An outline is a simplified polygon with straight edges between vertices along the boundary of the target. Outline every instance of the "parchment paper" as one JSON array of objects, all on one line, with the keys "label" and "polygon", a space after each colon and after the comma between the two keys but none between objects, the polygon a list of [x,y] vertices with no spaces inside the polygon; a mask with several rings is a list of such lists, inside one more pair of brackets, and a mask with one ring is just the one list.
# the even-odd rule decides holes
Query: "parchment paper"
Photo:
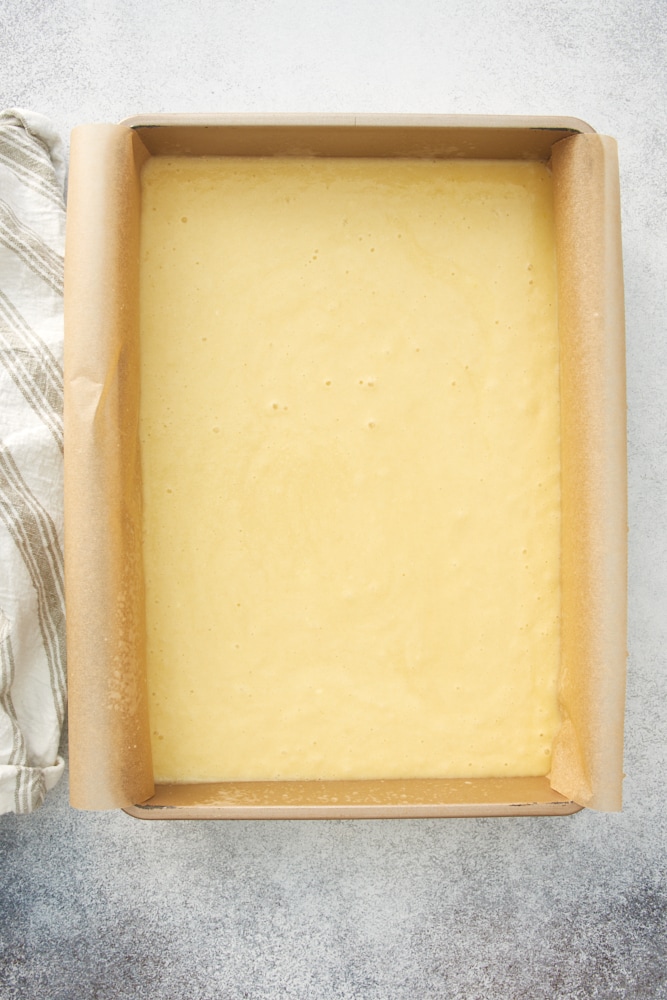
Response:
[{"label": "parchment paper", "polygon": [[[77,128],[72,135],[66,259],[65,411],[65,544],[69,662],[71,803],[79,808],[104,809],[144,802],[153,792],[145,668],[144,594],[141,549],[141,474],[138,441],[138,295],[140,199],[139,172],[149,153],[137,135],[127,126],[96,125]],[[562,539],[562,661],[560,696],[563,724],[555,742],[550,780],[555,792],[593,809],[614,810],[621,804],[626,612],[626,491],[623,297],[617,160],[614,140],[594,134],[580,134],[558,141],[553,149],[561,340],[563,534]]]},{"label": "parchment paper", "polygon": [[553,748],[551,786],[583,805],[604,811],[621,808],[623,726],[625,690],[627,576],[626,425],[623,285],[616,144],[613,139],[595,134],[574,136],[555,145],[552,156],[556,216],[561,358],[562,581],[562,639],[560,697],[563,726]]},{"label": "parchment paper", "polygon": [[70,794],[72,805],[92,809],[112,808],[141,801],[152,794],[153,784],[146,694],[144,600],[141,549],[141,495],[138,433],[139,375],[138,340],[138,264],[140,197],[138,170],[146,155],[139,140],[126,128],[102,125],[73,130],[71,148],[65,278],[65,453],[65,543],[70,753]]}]

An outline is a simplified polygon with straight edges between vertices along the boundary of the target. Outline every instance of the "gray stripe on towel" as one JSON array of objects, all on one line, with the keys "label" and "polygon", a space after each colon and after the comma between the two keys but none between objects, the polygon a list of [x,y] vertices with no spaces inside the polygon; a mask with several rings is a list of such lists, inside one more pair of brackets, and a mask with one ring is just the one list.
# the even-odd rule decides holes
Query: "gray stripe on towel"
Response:
[{"label": "gray stripe on towel", "polygon": [[10,452],[0,444],[0,515],[19,550],[37,595],[38,620],[48,665],[53,701],[58,720],[61,725],[65,711],[65,618],[63,572],[63,558],[54,524],[47,512],[33,495],[22,478]]}]

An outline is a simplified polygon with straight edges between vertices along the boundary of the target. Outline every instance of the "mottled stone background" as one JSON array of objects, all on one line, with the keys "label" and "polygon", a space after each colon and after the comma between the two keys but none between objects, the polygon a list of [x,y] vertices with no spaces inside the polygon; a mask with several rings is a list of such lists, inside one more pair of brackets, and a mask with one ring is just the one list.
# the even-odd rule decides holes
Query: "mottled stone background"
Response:
[{"label": "mottled stone background", "polygon": [[142,824],[121,814],[81,814],[69,809],[64,781],[32,817],[0,816],[0,999],[87,1000],[91,998],[379,998],[667,998],[667,937],[665,737],[666,708],[667,456],[667,194],[667,2],[659,0],[261,0],[5,0],[0,3],[0,105],[29,107],[48,115],[64,135],[79,121],[115,121],[139,111],[268,111],[532,113],[577,115],[620,141],[627,306],[630,491],[630,619],[625,808],[621,815],[579,814],[570,818],[376,822]]}]

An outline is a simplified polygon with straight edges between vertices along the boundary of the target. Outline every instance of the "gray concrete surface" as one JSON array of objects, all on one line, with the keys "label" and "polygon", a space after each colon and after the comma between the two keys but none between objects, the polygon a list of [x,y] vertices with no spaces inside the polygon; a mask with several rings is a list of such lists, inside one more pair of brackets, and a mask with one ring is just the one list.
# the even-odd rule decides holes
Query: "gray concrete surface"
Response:
[{"label": "gray concrete surface", "polygon": [[141,111],[284,111],[528,113],[578,115],[620,142],[627,308],[630,532],[630,618],[625,807],[620,815],[579,814],[570,818],[376,822],[149,824],[117,814],[82,814],[69,809],[64,781],[34,816],[0,816],[0,999],[86,1000],[90,998],[401,998],[667,998],[667,830],[665,802],[667,585],[667,267],[667,4],[662,0],[544,0],[382,0],[245,0],[86,0],[3,0],[0,4],[0,105],[29,107],[49,116],[64,136],[76,122],[119,119]]}]

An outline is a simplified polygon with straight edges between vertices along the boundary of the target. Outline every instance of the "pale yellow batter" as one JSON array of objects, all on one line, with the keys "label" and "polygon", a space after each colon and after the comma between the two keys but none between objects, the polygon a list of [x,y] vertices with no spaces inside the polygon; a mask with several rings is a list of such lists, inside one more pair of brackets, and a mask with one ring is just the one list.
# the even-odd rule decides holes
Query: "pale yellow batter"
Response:
[{"label": "pale yellow batter", "polygon": [[156,779],[171,780],[539,775],[549,771],[551,740],[558,726],[560,502],[558,345],[551,178],[546,166],[532,163],[325,159],[153,158],[143,171],[141,291],[142,404],[141,413],[151,726]]}]

